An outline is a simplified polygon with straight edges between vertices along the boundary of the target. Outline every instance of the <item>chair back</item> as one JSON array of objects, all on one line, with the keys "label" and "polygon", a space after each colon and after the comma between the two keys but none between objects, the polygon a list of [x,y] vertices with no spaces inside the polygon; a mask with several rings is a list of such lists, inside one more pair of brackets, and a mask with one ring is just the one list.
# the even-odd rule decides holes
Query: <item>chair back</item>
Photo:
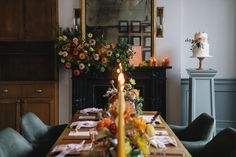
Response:
[{"label": "chair back", "polygon": [[21,132],[24,137],[31,143],[37,143],[43,138],[47,135],[48,131],[48,127],[33,113],[32,112],[28,112],[22,116],[21,123]]},{"label": "chair back", "polygon": [[33,151],[33,149],[30,143],[22,137],[19,133],[14,130],[10,128],[3,129],[5,130],[0,131],[0,157],[28,157],[32,156],[30,155]]},{"label": "chair back", "polygon": [[198,156],[201,157],[236,157],[236,129],[230,128],[226,128],[215,136],[204,148],[200,153]]},{"label": "chair back", "polygon": [[197,117],[192,123],[190,123],[183,133],[184,137],[180,140],[193,141],[197,141],[199,140],[208,141],[213,137],[214,119],[214,118],[209,115],[205,113],[203,113]]}]

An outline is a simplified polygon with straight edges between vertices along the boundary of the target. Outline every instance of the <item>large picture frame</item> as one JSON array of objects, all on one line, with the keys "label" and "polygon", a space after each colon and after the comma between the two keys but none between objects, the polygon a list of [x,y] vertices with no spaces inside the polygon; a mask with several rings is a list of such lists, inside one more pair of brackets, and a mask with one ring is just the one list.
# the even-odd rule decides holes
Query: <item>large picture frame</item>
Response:
[{"label": "large picture frame", "polygon": [[121,20],[119,22],[119,33],[128,33],[129,32],[129,28],[128,21],[122,20]]},{"label": "large picture frame", "polygon": [[131,36],[131,44],[135,46],[141,46],[141,36]]},{"label": "large picture frame", "polygon": [[151,56],[151,50],[144,50],[143,53],[143,61],[149,61]]},{"label": "large picture frame", "polygon": [[134,33],[140,33],[141,31],[141,21],[131,21],[131,32]]},{"label": "large picture frame", "polygon": [[151,47],[151,36],[144,36],[144,40],[143,38],[144,42],[144,47]]}]

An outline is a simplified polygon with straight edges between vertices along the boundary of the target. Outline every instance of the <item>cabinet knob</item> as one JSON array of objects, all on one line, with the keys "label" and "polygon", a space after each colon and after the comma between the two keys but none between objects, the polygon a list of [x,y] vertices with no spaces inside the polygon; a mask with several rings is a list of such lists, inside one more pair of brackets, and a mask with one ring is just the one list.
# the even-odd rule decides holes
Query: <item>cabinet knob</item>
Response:
[{"label": "cabinet knob", "polygon": [[44,91],[40,89],[38,89],[34,91],[37,93],[42,93]]},{"label": "cabinet knob", "polygon": [[3,89],[2,92],[4,93],[8,93],[10,91],[7,89]]}]

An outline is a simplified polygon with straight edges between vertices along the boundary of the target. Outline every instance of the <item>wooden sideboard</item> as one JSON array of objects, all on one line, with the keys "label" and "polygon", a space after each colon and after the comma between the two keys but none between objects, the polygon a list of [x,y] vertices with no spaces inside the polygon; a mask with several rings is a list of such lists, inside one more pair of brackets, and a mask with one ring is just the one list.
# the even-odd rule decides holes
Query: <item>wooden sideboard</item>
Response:
[{"label": "wooden sideboard", "polygon": [[[144,100],[143,106],[143,110],[160,111],[163,118],[165,119],[166,115],[166,70],[172,67],[137,67],[133,70],[125,73],[126,81],[128,77],[129,78],[135,78],[136,82],[135,88],[140,89],[140,93]],[[88,107],[107,108],[107,98],[103,97],[109,87],[111,87],[110,80],[117,80],[117,74],[108,73],[102,73],[94,71],[87,74],[81,75],[77,77],[75,76],[72,77],[73,83],[72,88],[72,109],[73,115],[79,109]]]}]

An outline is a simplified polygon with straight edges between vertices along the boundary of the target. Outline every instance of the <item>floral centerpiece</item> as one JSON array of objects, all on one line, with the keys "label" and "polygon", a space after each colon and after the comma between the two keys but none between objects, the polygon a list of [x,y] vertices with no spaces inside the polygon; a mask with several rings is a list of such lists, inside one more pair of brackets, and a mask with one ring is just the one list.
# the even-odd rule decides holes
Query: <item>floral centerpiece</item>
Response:
[{"label": "floral centerpiece", "polygon": [[110,43],[102,38],[95,38],[90,32],[87,36],[86,39],[82,39],[80,34],[78,30],[74,29],[67,29],[60,32],[55,45],[57,54],[60,62],[68,69],[72,69],[74,74],[78,76],[82,73],[86,73],[92,70],[97,70],[104,73],[108,69],[113,71],[118,68],[120,63],[121,63],[125,72],[133,66],[128,63],[135,53],[128,44],[124,42],[116,43]]},{"label": "floral centerpiece", "polygon": [[[148,141],[155,133],[154,129],[152,125],[147,123],[144,119],[138,116],[142,111],[142,104],[143,98],[139,96],[139,90],[134,88],[135,83],[135,79],[130,79],[128,83],[125,83],[124,88],[125,102],[126,100],[125,107],[124,117],[125,121],[125,149],[126,155],[131,154],[135,150],[140,150],[144,154],[149,154],[149,146]],[[108,90],[104,96],[109,98],[108,99],[110,106],[108,110],[109,116],[100,120],[96,128],[99,134],[99,139],[106,141],[106,145],[110,147],[110,150],[116,149],[117,139],[116,140],[118,127],[117,122],[117,117],[118,113],[117,106],[117,100],[118,90],[114,85],[114,81],[111,82],[112,87],[108,89]]]}]

